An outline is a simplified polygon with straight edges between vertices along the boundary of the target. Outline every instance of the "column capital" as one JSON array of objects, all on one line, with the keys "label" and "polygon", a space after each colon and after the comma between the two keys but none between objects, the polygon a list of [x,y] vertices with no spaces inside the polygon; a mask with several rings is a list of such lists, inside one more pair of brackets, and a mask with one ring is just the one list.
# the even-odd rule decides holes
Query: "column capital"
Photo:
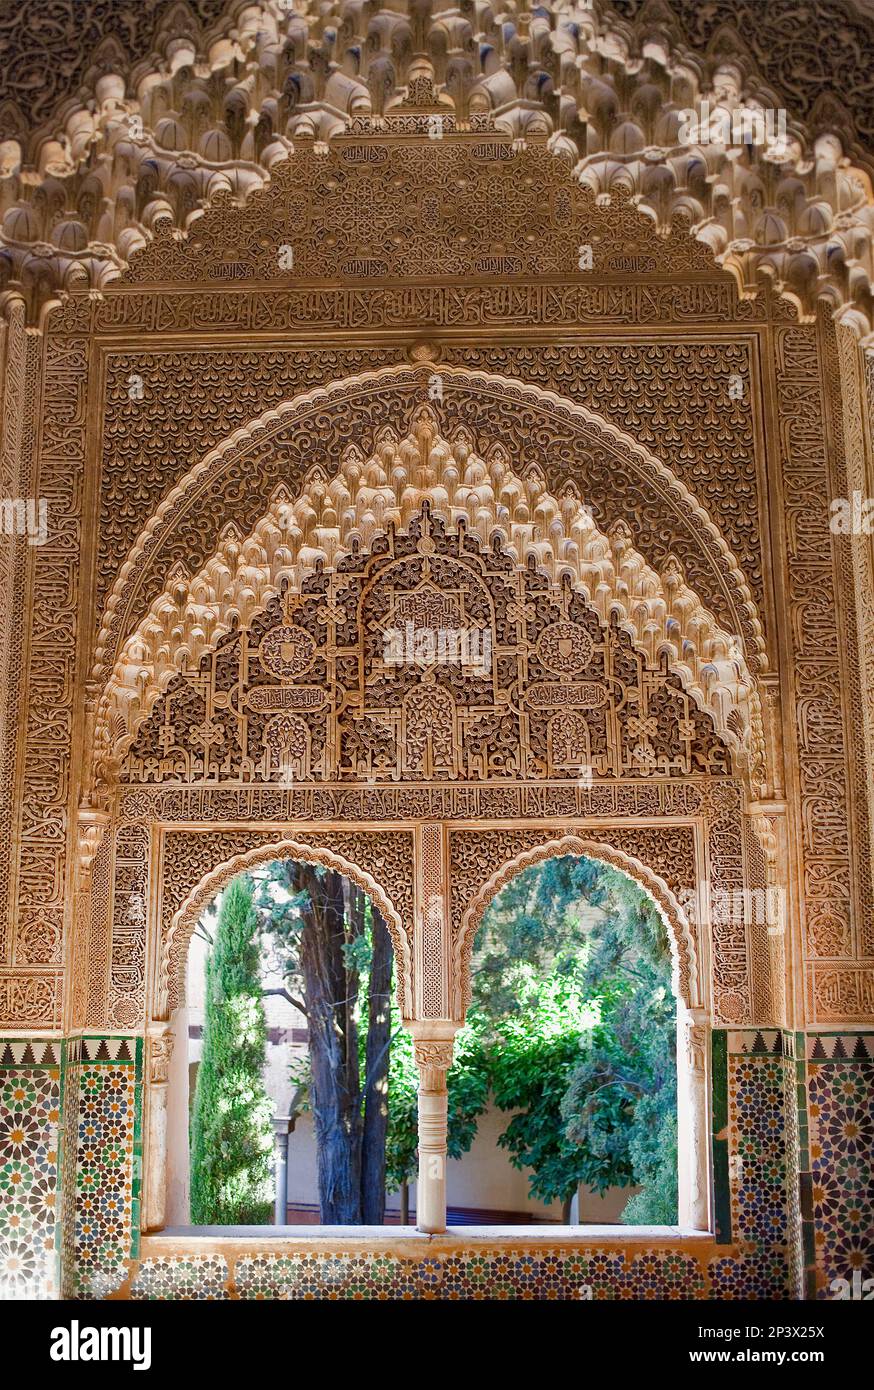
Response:
[{"label": "column capital", "polygon": [[414,1058],[417,1066],[446,1070],[452,1065],[453,1055],[453,1039],[444,1040],[414,1040]]},{"label": "column capital", "polygon": [[448,1019],[412,1019],[404,1021],[404,1025],[416,1041],[428,1042],[451,1041],[462,1026],[461,1022]]}]

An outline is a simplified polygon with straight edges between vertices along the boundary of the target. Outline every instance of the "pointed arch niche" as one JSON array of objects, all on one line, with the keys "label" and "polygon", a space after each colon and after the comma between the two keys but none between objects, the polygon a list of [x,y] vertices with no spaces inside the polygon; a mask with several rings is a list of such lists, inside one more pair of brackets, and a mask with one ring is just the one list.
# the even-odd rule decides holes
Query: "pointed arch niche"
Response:
[{"label": "pointed arch niche", "polygon": [[[166,497],[122,566],[105,608],[93,671],[87,801],[80,814],[83,911],[93,922],[82,1007],[148,1033],[146,1229],[163,1224],[166,1159],[166,1090],[183,944],[201,907],[241,865],[294,854],[336,864],[380,903],[392,931],[402,1012],[421,1072],[419,1226],[430,1233],[445,1230],[446,1075],[467,1004],[465,977],[473,911],[487,901],[505,867],[569,844],[633,873],[671,926],[685,1054],[700,1059],[681,1123],[692,1155],[682,1211],[689,1230],[709,1227],[704,1059],[708,1026],[767,1024],[772,1018],[769,923],[717,907],[769,883],[779,868],[761,849],[749,808],[766,787],[769,761],[758,681],[769,665],[759,613],[743,572],[705,509],[663,463],[591,412],[547,392],[487,374],[428,362],[337,382],[263,416],[210,454]],[[606,476],[619,496],[627,478],[650,501],[647,515],[608,516],[598,487]],[[447,630],[476,638],[477,661],[437,650]],[[303,431],[312,460],[299,481],[283,462]],[[651,560],[638,537],[660,529],[677,542]],[[319,436],[343,438],[335,456],[316,449]],[[563,469],[535,441],[560,441]],[[240,477],[252,477],[252,490],[241,502]]]},{"label": "pointed arch niche", "polygon": [[[497,537],[517,564],[535,564],[553,580],[580,588],[603,621],[617,620],[652,664],[663,659],[714,718],[738,765],[754,779],[764,776],[762,709],[756,680],[769,666],[760,614],[740,566],[706,510],[664,463],[593,412],[551,392],[479,371],[428,363],[421,368],[385,368],[318,389],[262,416],[209,454],[164,500],[121,567],[105,607],[96,649],[92,689],[103,691],[96,701],[95,764],[112,759],[175,673],[196,663],[237,622],[244,624],[285,584],[294,593],[317,567],[330,568],[346,553],[367,550],[391,529],[404,529],[424,504],[453,531],[461,527],[487,547]],[[635,499],[649,492],[650,527],[683,543],[665,550],[654,563],[638,549],[642,515],[606,517],[603,497],[588,495],[606,468],[615,481],[633,479]],[[263,468],[264,505],[245,528],[231,516],[215,518],[215,498],[264,454],[269,446],[280,466]],[[311,432],[313,417],[325,428],[327,415],[348,422],[339,459],[323,461]],[[302,435],[315,456],[296,490],[280,465],[291,435]],[[178,558],[181,549],[197,548],[191,528],[215,539],[196,565]],[[542,440],[555,433],[559,467],[551,468]]]},{"label": "pointed arch niche", "polygon": [[686,1231],[705,1231],[710,1228],[712,1207],[709,1168],[709,1027],[705,1010],[699,946],[690,918],[696,915],[688,898],[684,908],[664,879],[627,852],[572,832],[555,834],[545,830],[541,843],[519,850],[475,889],[463,914],[454,944],[457,967],[454,975],[460,992],[459,1009],[467,1009],[471,993],[470,964],[474,941],[486,909],[512,879],[532,866],[563,857],[585,857],[614,869],[632,881],[650,899],[665,927],[672,960],[672,988],[677,1005],[676,1036],[678,1156],[678,1225]]},{"label": "pointed arch niche", "polygon": [[143,1205],[145,1230],[160,1230],[166,1221],[178,1225],[184,1210],[179,1209],[178,1191],[186,1184],[179,1182],[183,1165],[187,1176],[189,1158],[187,1138],[188,1107],[180,1104],[182,1096],[188,1097],[186,991],[189,947],[197,924],[208,905],[238,875],[280,860],[319,865],[334,871],[363,890],[382,914],[392,942],[398,998],[402,1016],[409,1017],[410,951],[400,912],[370,870],[346,857],[357,852],[372,867],[379,857],[378,837],[364,838],[339,837],[340,854],[317,836],[297,838],[282,837],[231,854],[196,882],[169,918],[167,928],[161,935],[153,1014],[167,1022],[153,1024],[149,1035],[151,1059],[160,1058],[160,1072],[152,1071],[146,1091],[146,1160],[144,1166]]}]

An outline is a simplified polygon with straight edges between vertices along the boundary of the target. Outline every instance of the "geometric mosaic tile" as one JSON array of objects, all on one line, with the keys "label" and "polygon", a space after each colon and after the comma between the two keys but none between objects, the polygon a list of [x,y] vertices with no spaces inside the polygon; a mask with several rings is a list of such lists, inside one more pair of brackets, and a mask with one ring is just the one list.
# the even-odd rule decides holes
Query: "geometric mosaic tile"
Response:
[{"label": "geometric mosaic tile", "polygon": [[496,1247],[484,1242],[475,1247],[408,1258],[392,1253],[306,1250],[287,1253],[239,1253],[231,1271],[223,1255],[176,1255],[144,1259],[137,1267],[129,1293],[133,1300],[307,1300],[568,1301],[647,1301],[715,1299],[782,1299],[786,1297],[785,1252],[777,1245],[755,1254],[726,1253],[711,1260],[706,1270],[695,1253],[667,1248],[636,1252],[594,1247]]},{"label": "geometric mosaic tile", "polygon": [[138,1211],[140,1144],[139,1093],[136,1066],[132,1061],[117,1062],[104,1059],[95,1048],[95,1060],[82,1062],[77,1068],[79,1091],[77,1147],[75,1233],[76,1286],[80,1297],[103,1297],[126,1276],[126,1263],[135,1248],[139,1219]]},{"label": "geometric mosaic tile", "polygon": [[728,1056],[728,1100],[729,1173],[732,1239],[740,1258],[724,1257],[711,1263],[712,1298],[787,1298],[789,1282],[789,1194],[787,1185],[786,1102],[794,1063],[774,1053],[772,1040],[755,1035],[763,1041],[747,1053],[733,1053]]},{"label": "geometric mosaic tile", "polygon": [[809,1144],[812,1185],[813,1223],[818,1281],[817,1298],[827,1299],[833,1296],[829,1286],[834,1278],[846,1279],[852,1287],[854,1272],[861,1281],[874,1277],[874,1061],[869,1057],[837,1056],[833,1050],[831,1060],[811,1060],[807,1061]]},{"label": "geometric mosaic tile", "polygon": [[874,1033],[815,1034],[808,1034],[806,1041],[806,1055],[808,1060],[818,1061],[851,1058],[863,1060],[874,1059]]},{"label": "geometric mosaic tile", "polygon": [[[23,1066],[0,1069],[0,1299],[44,1299],[56,1296],[55,1251],[60,1103],[60,1067]],[[35,1043],[32,1056],[41,1050]]]},{"label": "geometric mosaic tile", "polygon": [[[705,1295],[705,1278],[699,1262],[692,1254],[662,1249],[633,1254],[589,1248],[491,1248],[480,1246],[416,1259],[390,1254],[342,1251],[239,1255],[234,1262],[233,1287],[237,1297],[244,1300],[314,1300],[538,1300],[691,1300]],[[139,1300],[228,1298],[231,1279],[223,1256],[154,1257],[141,1262],[131,1286],[130,1297]]]},{"label": "geometric mosaic tile", "polygon": [[[787,1239],[790,1233],[787,1154],[787,1096],[792,1094],[797,1066],[779,1030],[714,1031],[714,1125],[725,1151],[726,1242],[721,1251],[664,1246],[647,1249],[610,1246],[477,1246],[413,1257],[368,1251],[237,1253],[230,1266],[222,1255],[181,1254],[136,1262],[139,1216],[142,1039],[87,1037],[69,1041],[65,1054],[65,1163],[78,1199],[63,1232],[68,1268],[76,1266],[71,1295],[101,1298],[125,1285],[133,1262],[132,1299],[175,1299],[581,1299],[600,1299],[787,1298],[790,1285]],[[820,1263],[832,1276],[872,1272],[871,1170],[873,1069],[870,1033],[809,1039],[807,1069],[810,1087],[810,1133],[813,1203]],[[6,1188],[0,1210],[0,1294],[39,1283],[38,1292],[51,1296],[54,1261],[60,1071],[50,1063],[60,1055],[57,1042],[4,1041],[2,1055],[19,1064],[0,1074],[0,1181]]]},{"label": "geometric mosaic tile", "polygon": [[228,1265],[222,1256],[191,1257],[182,1258],[160,1257],[143,1261],[138,1268],[129,1293],[132,1300],[224,1300],[228,1298],[227,1285]]},{"label": "geometric mosaic tile", "polygon": [[796,1069],[778,1030],[718,1030],[714,1035],[714,1085],[723,1088],[723,1101],[714,1096],[714,1120],[726,1149],[726,1195],[730,1197],[729,1242],[718,1256],[682,1248],[635,1249],[597,1246],[515,1247],[487,1245],[413,1258],[386,1252],[327,1250],[260,1252],[240,1250],[229,1267],[223,1255],[182,1254],[147,1258],[135,1266],[129,1297],[137,1300],[268,1299],[295,1300],[322,1299],[548,1300],[611,1299],[786,1299],[789,1290],[787,1175],[785,1144],[786,1103]]}]

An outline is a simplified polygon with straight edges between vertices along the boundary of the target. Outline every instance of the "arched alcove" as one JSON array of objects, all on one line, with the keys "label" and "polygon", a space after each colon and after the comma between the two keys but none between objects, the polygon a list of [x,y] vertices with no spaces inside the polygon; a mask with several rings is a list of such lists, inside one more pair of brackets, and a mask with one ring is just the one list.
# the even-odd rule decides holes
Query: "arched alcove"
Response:
[{"label": "arched alcove", "polygon": [[[107,751],[102,770],[119,768],[117,794],[161,823],[167,811],[197,798],[199,827],[160,830],[163,847],[153,866],[154,1028],[178,1002],[184,946],[203,903],[242,867],[286,855],[332,864],[369,892],[386,917],[395,947],[402,1011],[414,1034],[423,1083],[422,1163],[444,1172],[445,1082],[453,1033],[465,1015],[467,958],[478,912],[518,867],[561,852],[592,853],[629,875],[653,898],[670,932],[684,1057],[694,1057],[679,1109],[686,1164],[680,1216],[688,1230],[708,1227],[705,1031],[711,1017],[709,903],[700,842],[763,763],[754,676],[738,654],[740,647],[668,564],[659,576],[619,531],[600,532],[582,501],[552,496],[539,477],[521,478],[501,451],[479,455],[464,430],[445,440],[429,407],[417,407],[406,435],[383,429],[370,460],[348,451],[333,482],[317,474],[297,502],[282,493],[249,540],[227,532],[218,552],[197,575],[176,577],[126,647],[109,682],[95,741]],[[469,884],[461,922],[446,906],[465,880],[440,851],[441,827],[424,825],[430,804],[441,822],[479,786],[483,798],[541,783],[571,807],[571,828],[523,833],[524,849],[491,865],[483,880]],[[575,825],[580,809],[618,781],[642,810],[654,804],[651,788],[688,785],[684,804],[700,808],[698,827],[684,832],[682,896],[695,902],[695,923],[652,856],[661,853],[643,828],[613,842],[608,828],[594,837]],[[390,633],[451,621],[475,629],[492,661],[474,670],[457,654],[390,659]],[[241,786],[257,787],[288,827],[279,835],[242,827],[217,865],[204,831],[216,809],[225,820]],[[379,825],[411,846],[410,866],[401,872],[389,853],[393,886],[361,857],[364,844],[380,846]],[[149,1222],[160,1225],[160,1081],[150,1104]],[[736,1019],[753,1009],[752,985],[735,974],[720,1006]],[[442,1230],[443,1178],[421,1188],[424,1229]],[[283,756],[276,720],[299,724],[306,755]],[[353,853],[344,852],[336,825],[351,813],[361,832]],[[734,941],[718,949],[734,961],[749,927],[731,923]],[[302,809],[321,824],[315,839],[297,825]],[[192,874],[190,844],[195,841],[202,871]],[[571,713],[586,726],[574,743]],[[713,883],[723,890],[722,872],[712,864]],[[725,837],[712,831],[714,853]]]},{"label": "arched alcove", "polygon": [[361,889],[380,911],[391,938],[396,968],[396,990],[402,1018],[408,1018],[411,1011],[411,970],[409,932],[398,910],[371,873],[328,846],[286,836],[233,855],[217,863],[201,879],[189,885],[183,901],[170,920],[157,945],[155,1018],[164,1020],[163,1026],[152,1030],[160,1048],[161,1070],[148,1076],[145,1102],[144,1229],[161,1229],[167,1222],[168,1189],[173,1191],[170,1221],[179,1225],[185,1204],[179,1177],[180,1166],[187,1166],[187,1107],[180,1106],[180,1096],[187,1095],[188,1079],[181,1060],[187,1057],[186,975],[190,940],[207,905],[240,874],[280,860],[317,865],[332,870]]},{"label": "arched alcove", "polygon": [[610,867],[632,881],[650,900],[665,927],[672,960],[672,985],[677,1004],[676,1030],[678,1143],[679,1152],[678,1218],[681,1229],[709,1230],[712,1207],[709,1170],[708,1062],[710,1018],[706,1003],[707,991],[701,968],[699,944],[685,911],[663,879],[631,855],[604,842],[596,842],[574,833],[560,834],[551,839],[546,831],[542,842],[520,851],[514,858],[501,864],[474,892],[461,920],[461,929],[455,943],[457,965],[455,975],[459,992],[457,1007],[467,1010],[470,1000],[470,963],[474,940],[487,908],[513,879],[532,866],[567,856],[588,858]]},{"label": "arched alcove", "polygon": [[[224,1157],[226,1140],[263,1198],[263,1152],[256,1147],[266,1128],[262,1105],[269,1098],[273,1125],[272,1225],[373,1224],[374,1164],[381,1162],[373,1125],[387,1133],[389,1060],[397,1043],[397,1016],[383,994],[394,974],[398,994],[404,986],[380,892],[371,896],[369,875],[342,872],[346,864],[337,855],[286,842],[216,868],[180,916],[185,926],[193,912],[197,921],[178,966],[186,977],[186,990],[179,986],[166,1033],[170,1050],[165,1087],[149,1086],[147,1148],[149,1188],[165,1192],[163,1226],[198,1233],[203,1226],[219,1226],[231,1233],[245,1220],[224,1197],[223,1183],[234,1181],[234,1169]],[[221,932],[227,892],[242,881],[253,915],[252,958],[244,959],[234,927],[224,929],[222,953],[235,952],[231,968],[210,978],[210,966]],[[260,1063],[248,1051],[248,1071],[241,1085],[228,1032],[235,1027],[244,1052],[251,1042],[253,1001],[259,996],[266,1032]],[[348,1140],[348,1152],[335,1150],[335,1128],[345,1129],[349,1075],[362,1112],[360,1130]],[[344,1191],[337,1211],[335,1187],[347,1161],[361,1165],[360,1192]],[[247,1145],[240,1143],[240,1095],[259,1100]],[[368,951],[349,962],[333,931],[339,927],[340,944],[348,934]],[[225,1099],[236,1108],[236,1122],[224,1131],[218,1121]],[[197,1075],[209,1049],[207,1092],[199,1097]],[[249,1008],[234,1013],[235,991],[242,989]],[[163,1111],[167,1111],[165,1153],[159,1147]],[[225,999],[222,1007],[210,1002],[210,987]],[[160,1201],[150,1204],[152,1219],[160,1217]],[[259,1225],[271,1229],[257,1201]],[[376,953],[377,982],[374,989],[371,951]],[[201,1177],[198,1200],[193,1200],[198,1173]],[[374,1000],[380,1001],[372,1035]],[[288,1206],[304,1207],[289,1219]]]}]

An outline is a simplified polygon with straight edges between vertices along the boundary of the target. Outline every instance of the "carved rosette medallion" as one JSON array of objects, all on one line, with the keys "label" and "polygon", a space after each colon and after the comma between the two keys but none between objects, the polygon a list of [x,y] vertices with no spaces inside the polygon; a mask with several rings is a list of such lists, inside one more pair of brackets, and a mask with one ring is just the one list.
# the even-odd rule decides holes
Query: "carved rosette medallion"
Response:
[{"label": "carved rosette medallion", "polygon": [[258,649],[258,658],[264,668],[272,674],[283,679],[293,680],[311,668],[315,657],[315,643],[309,634],[298,627],[283,624],[267,632]]},{"label": "carved rosette medallion", "polygon": [[584,628],[573,622],[558,622],[549,626],[541,635],[537,643],[536,651],[541,662],[552,673],[566,677],[577,677],[587,670],[593,654],[593,642]]}]

